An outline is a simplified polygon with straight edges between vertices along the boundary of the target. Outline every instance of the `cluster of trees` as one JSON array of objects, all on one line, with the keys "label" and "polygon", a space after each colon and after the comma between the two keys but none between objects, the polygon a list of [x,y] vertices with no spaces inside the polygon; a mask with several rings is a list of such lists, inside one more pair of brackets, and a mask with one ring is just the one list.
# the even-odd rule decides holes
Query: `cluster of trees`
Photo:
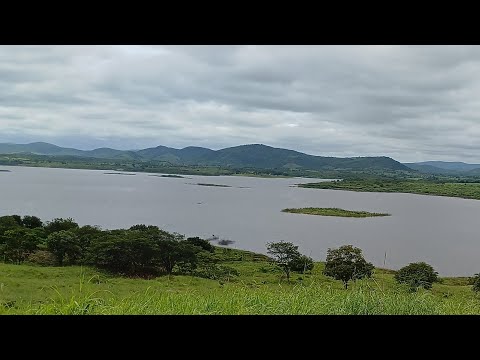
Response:
[{"label": "cluster of trees", "polygon": [[[186,238],[178,233],[170,233],[160,229],[156,226],[136,225],[127,229],[103,230],[96,226],[81,226],[72,219],[57,218],[44,224],[38,217],[13,215],[0,217],[0,258],[7,263],[20,264],[27,261],[41,265],[54,266],[61,266],[78,264],[95,266],[121,275],[145,277],[176,273],[187,274],[221,280],[227,280],[240,274],[232,267],[220,265],[222,257],[215,252],[215,247],[206,240],[196,237]],[[336,249],[328,249],[323,274],[343,282],[347,290],[349,282],[364,278],[371,278],[375,266],[365,260],[361,249],[348,245]],[[314,264],[312,259],[300,253],[297,246],[289,242],[267,242],[267,251],[273,261],[283,272],[289,281],[291,272],[304,272],[313,270]],[[438,274],[431,265],[423,262],[409,264],[397,271],[394,277],[398,283],[407,285],[412,292],[420,288],[431,289],[434,282],[438,281]],[[480,292],[480,273],[470,279],[473,291]]]},{"label": "cluster of trees", "polygon": [[[343,282],[346,290],[348,287],[348,282],[364,278],[370,278],[373,274],[374,266],[365,260],[362,254],[362,250],[351,245],[346,245],[336,249],[328,249],[324,272],[323,270],[324,275],[332,277]],[[402,268],[396,272],[394,277],[398,284],[407,284],[411,292],[415,291],[419,288],[431,289],[433,282],[438,281],[438,273],[434,270],[432,266],[424,262],[412,263]]]},{"label": "cluster of trees", "polygon": [[235,269],[218,265],[221,259],[215,254],[215,248],[206,240],[195,237],[185,239],[182,235],[164,231],[155,226],[135,225],[128,229],[110,230],[103,230],[95,226],[80,226],[71,218],[66,219],[58,218],[44,224],[39,218],[31,216],[21,217],[16,215],[0,217],[0,255],[6,263],[20,264],[26,261],[43,265],[55,265],[59,266],[81,264],[94,266],[122,275],[147,277],[156,275],[178,273],[191,274],[218,279],[239,275]]},{"label": "cluster of trees", "polygon": [[[373,272],[374,266],[363,258],[362,250],[351,245],[346,245],[336,249],[328,249],[325,267],[323,274],[343,282],[346,289],[348,288],[348,282],[350,281],[372,276]],[[281,268],[289,281],[291,271],[311,271],[314,267],[314,263],[311,258],[301,254],[298,250],[298,246],[288,242],[281,241],[276,243],[267,243],[267,253],[271,256],[273,261]]]},{"label": "cluster of trees", "polygon": [[[349,282],[365,278],[370,278],[373,274],[374,267],[372,263],[367,262],[363,257],[362,250],[351,245],[344,245],[337,249],[328,249],[323,274],[343,282],[346,290]],[[312,270],[314,266],[313,260],[298,252],[298,247],[291,243],[282,241],[277,243],[267,243],[267,250],[272,259],[283,271],[289,280],[291,271],[301,271]],[[438,274],[431,265],[424,262],[412,263],[395,272],[394,277],[397,283],[406,285],[412,293],[419,288],[431,289],[434,282],[439,282]],[[473,291],[480,292],[480,273],[469,279]]]}]

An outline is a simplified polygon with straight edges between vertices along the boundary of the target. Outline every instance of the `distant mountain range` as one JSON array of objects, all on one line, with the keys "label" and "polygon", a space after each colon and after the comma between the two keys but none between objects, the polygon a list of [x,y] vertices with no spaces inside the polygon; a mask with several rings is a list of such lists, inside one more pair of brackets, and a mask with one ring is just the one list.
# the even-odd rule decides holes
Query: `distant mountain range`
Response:
[{"label": "distant mountain range", "polygon": [[462,162],[454,162],[432,161],[425,161],[427,162],[409,163],[403,163],[408,167],[423,173],[436,174],[456,174],[461,173],[464,175],[480,175],[480,164],[470,164]]},{"label": "distant mountain range", "polygon": [[0,144],[0,154],[12,154],[27,153],[40,155],[61,156],[73,156],[85,158],[95,158],[140,161],[161,161],[181,165],[193,165],[241,168],[278,169],[327,170],[403,170],[407,171],[411,169],[389,157],[358,157],[344,158],[315,156],[291,150],[276,148],[260,144],[254,144],[231,147],[219,150],[212,150],[207,148],[190,146],[182,149],[178,149],[162,146],[132,151],[125,151],[108,148],[103,148],[87,151],[70,148],[65,148],[42,142],[27,144]]}]

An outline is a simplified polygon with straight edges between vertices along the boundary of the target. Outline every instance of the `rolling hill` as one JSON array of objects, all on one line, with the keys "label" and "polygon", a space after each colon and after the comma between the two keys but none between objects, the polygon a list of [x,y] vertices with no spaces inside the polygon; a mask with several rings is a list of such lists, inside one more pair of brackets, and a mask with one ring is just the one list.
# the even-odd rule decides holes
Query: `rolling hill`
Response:
[{"label": "rolling hill", "polygon": [[466,175],[478,175],[480,172],[480,164],[470,164],[462,162],[455,162],[433,161],[425,161],[427,162],[409,163],[403,163],[408,167],[423,173],[434,174],[448,174],[452,175],[460,173]]},{"label": "rolling hill", "polygon": [[61,147],[46,143],[37,142],[29,144],[0,144],[0,154],[10,154],[29,153],[38,155],[61,156],[73,156],[85,158],[118,159],[136,161],[160,161],[178,165],[189,165],[212,166],[239,168],[322,170],[400,170],[409,171],[408,167],[388,157],[360,157],[344,158],[315,156],[288,149],[276,148],[260,144],[253,144],[237,146],[218,150],[213,150],[206,148],[190,146],[182,149],[178,149],[162,146],[133,151],[125,151],[106,148],[101,148],[87,151]]}]

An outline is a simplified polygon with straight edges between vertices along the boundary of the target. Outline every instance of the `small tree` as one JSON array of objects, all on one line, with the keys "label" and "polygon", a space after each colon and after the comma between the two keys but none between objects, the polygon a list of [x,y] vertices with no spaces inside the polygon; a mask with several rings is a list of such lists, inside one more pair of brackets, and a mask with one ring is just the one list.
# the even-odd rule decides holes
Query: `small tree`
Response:
[{"label": "small tree", "polygon": [[193,271],[197,266],[198,259],[197,254],[199,248],[185,241],[179,241],[175,239],[166,239],[155,242],[159,250],[159,251],[156,257],[156,261],[161,268],[169,275],[171,275],[175,266],[177,265],[184,271]]},{"label": "small tree", "polygon": [[39,228],[43,226],[41,219],[35,216],[28,216],[28,215],[23,217],[22,222],[24,227],[33,229],[34,228]]},{"label": "small tree", "polygon": [[198,237],[190,237],[186,239],[185,242],[195,246],[197,246],[208,252],[212,253],[215,251],[215,247],[212,245],[206,240],[202,239]]},{"label": "small tree", "polygon": [[131,231],[119,230],[106,233],[101,237],[94,240],[91,245],[89,261],[96,266],[123,275],[148,277],[157,273],[155,266],[155,257],[159,251],[154,241],[144,234],[138,233]]},{"label": "small tree", "polygon": [[477,293],[480,292],[480,273],[477,274],[476,273],[472,279],[471,279],[473,287],[472,288],[473,291]]},{"label": "small tree", "polygon": [[23,224],[22,217],[18,215],[11,215],[11,216],[18,225],[19,226],[23,226]]},{"label": "small tree", "polygon": [[47,231],[47,235],[55,232],[72,230],[77,228],[80,226],[71,218],[64,219],[62,218],[56,218],[46,224],[45,229]]},{"label": "small tree", "polygon": [[274,263],[282,269],[286,276],[288,282],[290,279],[290,273],[295,262],[302,256],[298,251],[298,247],[292,243],[288,242],[281,241],[279,242],[273,242],[267,243],[267,252],[271,257],[272,255]]},{"label": "small tree", "polygon": [[302,255],[296,259],[292,262],[291,267],[292,271],[299,272],[311,271],[314,267],[314,264],[313,259],[305,255]]},{"label": "small tree", "polygon": [[66,231],[62,230],[49,235],[46,241],[47,249],[56,257],[58,265],[63,266],[64,260],[67,255],[70,263],[74,263],[76,259],[80,256],[81,250],[78,238],[74,233],[70,231]]},{"label": "small tree", "polygon": [[141,224],[137,224],[130,227],[129,230],[138,231],[159,231],[159,230],[158,226]]},{"label": "small tree", "polygon": [[37,246],[44,240],[40,237],[39,233],[34,230],[22,228],[15,229],[6,231],[4,235],[5,243],[3,247],[3,253],[5,261],[9,261],[15,264],[19,264],[25,261],[26,258],[37,249]]},{"label": "small tree", "polygon": [[91,242],[99,238],[104,235],[104,234],[100,227],[96,226],[86,225],[78,228],[74,228],[71,232],[75,233],[78,238],[78,244],[80,248],[80,252],[79,257],[80,263],[84,263],[88,255],[88,251],[90,247]]},{"label": "small tree", "polygon": [[395,280],[399,283],[403,283],[409,285],[411,291],[416,291],[418,287],[422,287],[426,289],[432,289],[432,283],[438,281],[438,273],[434,270],[432,266],[424,262],[420,262],[418,263],[412,263],[400,269],[395,275]]},{"label": "small tree", "polygon": [[348,282],[353,279],[353,281],[367,277],[367,278],[371,277],[374,267],[373,265],[365,260],[362,254],[362,250],[351,245],[344,245],[337,249],[328,249],[325,267],[323,273],[327,276],[332,277],[337,280],[341,280],[344,284],[346,290],[348,287]]},{"label": "small tree", "polygon": [[3,235],[5,232],[6,231],[18,228],[20,227],[18,223],[13,216],[4,216],[0,217],[0,235]]}]

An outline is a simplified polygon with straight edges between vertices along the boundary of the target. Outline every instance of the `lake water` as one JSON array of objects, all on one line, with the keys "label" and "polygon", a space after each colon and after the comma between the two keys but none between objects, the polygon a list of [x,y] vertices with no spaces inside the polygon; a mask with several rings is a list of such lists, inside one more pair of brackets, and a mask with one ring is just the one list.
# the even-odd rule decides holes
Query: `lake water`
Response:
[{"label": "lake water", "polygon": [[[142,173],[131,176],[104,174],[109,171],[8,167],[2,166],[12,172],[0,172],[0,215],[36,215],[45,221],[57,217],[71,217],[81,224],[95,224],[108,229],[129,227],[139,223],[157,225],[163,229],[191,236],[209,237],[215,235],[236,241],[232,247],[266,253],[265,242],[285,240],[298,244],[301,252],[317,260],[324,260],[329,247],[352,244],[363,249],[366,259],[378,266],[383,266],[386,252],[386,267],[397,269],[411,262],[424,261],[429,263],[443,276],[468,276],[479,272],[480,237],[478,231],[480,216],[480,201],[409,194],[381,193],[361,193],[345,191],[296,188],[291,185],[315,181],[311,179],[274,179],[239,177],[213,177],[184,175],[188,178],[164,178]],[[281,209],[290,207],[337,207],[345,209],[392,213],[391,217],[365,218],[342,218],[283,213]],[[211,187],[192,185],[196,183],[228,184],[233,187]]]}]

